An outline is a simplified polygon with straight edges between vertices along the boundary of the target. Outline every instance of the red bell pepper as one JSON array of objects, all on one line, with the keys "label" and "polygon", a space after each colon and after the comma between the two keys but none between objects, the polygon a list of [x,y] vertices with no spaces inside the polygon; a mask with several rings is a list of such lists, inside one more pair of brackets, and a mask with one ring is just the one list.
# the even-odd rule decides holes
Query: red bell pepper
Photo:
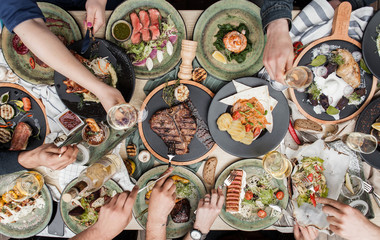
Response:
[{"label": "red bell pepper", "polygon": [[292,125],[291,120],[289,120],[289,125],[288,130],[292,137],[295,142],[299,145],[301,145],[301,142],[298,137]]}]

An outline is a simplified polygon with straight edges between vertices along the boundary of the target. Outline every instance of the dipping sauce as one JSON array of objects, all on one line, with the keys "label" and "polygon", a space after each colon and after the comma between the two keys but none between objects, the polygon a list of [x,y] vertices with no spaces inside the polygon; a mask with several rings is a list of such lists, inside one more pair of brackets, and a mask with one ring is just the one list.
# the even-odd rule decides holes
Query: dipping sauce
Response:
[{"label": "dipping sauce", "polygon": [[124,41],[128,39],[130,37],[131,33],[131,27],[129,23],[123,20],[118,20],[120,21],[115,22],[113,26],[112,27],[112,34],[115,39],[119,41]]},{"label": "dipping sauce", "polygon": [[77,126],[81,124],[81,121],[78,116],[73,113],[74,112],[68,111],[60,117],[59,118],[60,123],[67,129],[70,131],[76,127]]},{"label": "dipping sauce", "polygon": [[99,122],[100,131],[96,132],[93,132],[88,124],[82,130],[82,137],[89,145],[94,146],[100,145],[102,143],[107,139],[109,134],[109,130],[108,127],[100,123]]}]

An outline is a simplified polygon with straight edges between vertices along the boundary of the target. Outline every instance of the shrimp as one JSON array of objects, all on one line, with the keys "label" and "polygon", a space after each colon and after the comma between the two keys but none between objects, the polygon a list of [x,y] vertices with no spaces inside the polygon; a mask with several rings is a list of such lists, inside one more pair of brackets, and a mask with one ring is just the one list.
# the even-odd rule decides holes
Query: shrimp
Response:
[{"label": "shrimp", "polygon": [[228,33],[223,37],[223,41],[226,48],[230,51],[235,53],[239,53],[243,51],[247,46],[247,39],[244,33],[239,33],[238,31],[232,31]]}]

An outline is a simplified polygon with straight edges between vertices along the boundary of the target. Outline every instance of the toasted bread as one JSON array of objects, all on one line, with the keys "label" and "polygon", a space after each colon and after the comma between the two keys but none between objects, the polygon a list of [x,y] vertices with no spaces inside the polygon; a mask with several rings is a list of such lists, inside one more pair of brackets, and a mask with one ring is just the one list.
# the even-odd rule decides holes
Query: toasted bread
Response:
[{"label": "toasted bread", "polygon": [[12,119],[14,117],[15,113],[14,109],[11,105],[7,104],[5,104],[1,106],[0,109],[1,114],[0,114],[3,119],[8,120]]},{"label": "toasted bread", "polygon": [[201,82],[205,80],[207,78],[207,74],[206,70],[205,70],[202,68],[195,68],[193,71],[192,75],[192,79],[197,82]]},{"label": "toasted bread", "polygon": [[10,141],[12,139],[10,130],[2,128],[0,128],[0,143],[6,143]]},{"label": "toasted bread", "polygon": [[203,178],[206,183],[210,185],[214,185],[215,179],[215,174],[217,163],[217,158],[213,157],[210,157],[206,162],[204,166],[203,173]]},{"label": "toasted bread", "polygon": [[296,119],[294,123],[294,129],[299,130],[297,131],[310,132],[322,132],[323,130],[321,125],[311,120],[305,119]]}]

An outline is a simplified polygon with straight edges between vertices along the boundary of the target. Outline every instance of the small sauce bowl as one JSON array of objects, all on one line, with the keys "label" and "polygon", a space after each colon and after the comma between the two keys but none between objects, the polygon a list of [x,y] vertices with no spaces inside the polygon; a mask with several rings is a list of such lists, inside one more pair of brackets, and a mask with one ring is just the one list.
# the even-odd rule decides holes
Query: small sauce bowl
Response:
[{"label": "small sauce bowl", "polygon": [[113,38],[121,42],[127,41],[131,36],[132,32],[132,27],[130,23],[129,23],[125,20],[119,20],[115,22],[114,23],[112,26],[112,30],[111,30]]}]

